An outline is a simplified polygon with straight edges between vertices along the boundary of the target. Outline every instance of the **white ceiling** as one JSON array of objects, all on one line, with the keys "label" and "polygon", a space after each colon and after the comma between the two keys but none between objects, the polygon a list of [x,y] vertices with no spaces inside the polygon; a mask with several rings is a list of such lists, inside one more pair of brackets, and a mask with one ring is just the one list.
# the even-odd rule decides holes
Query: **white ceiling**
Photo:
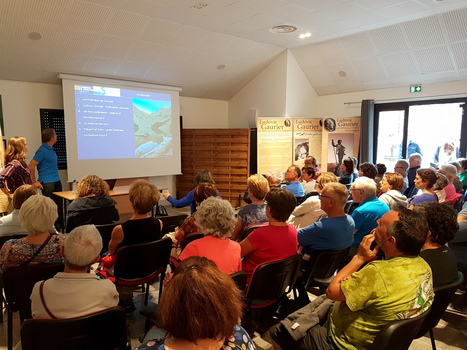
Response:
[{"label": "white ceiling", "polygon": [[[171,0],[0,0],[0,79],[52,83],[59,83],[56,72],[108,77],[178,86],[183,88],[181,95],[217,99],[229,99],[287,48],[289,48],[309,80],[319,95],[367,90],[422,83],[453,81],[467,79],[467,0],[461,0]],[[299,30],[291,34],[274,34],[268,31],[272,26],[282,24],[295,25]],[[33,32],[42,33],[41,40],[32,40],[27,36]],[[312,32],[311,38],[302,40],[297,37],[302,32]],[[195,4],[208,4],[201,9],[193,9]]]}]

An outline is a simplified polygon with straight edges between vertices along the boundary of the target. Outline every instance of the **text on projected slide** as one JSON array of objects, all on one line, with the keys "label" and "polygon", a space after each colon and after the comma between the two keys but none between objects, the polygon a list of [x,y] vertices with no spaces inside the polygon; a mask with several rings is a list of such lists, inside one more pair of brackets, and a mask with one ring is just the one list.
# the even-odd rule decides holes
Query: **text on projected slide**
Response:
[{"label": "text on projected slide", "polygon": [[171,95],[169,94],[96,86],[74,85],[75,95],[78,159],[150,158],[166,155],[170,156],[173,152],[172,145],[172,132]]}]

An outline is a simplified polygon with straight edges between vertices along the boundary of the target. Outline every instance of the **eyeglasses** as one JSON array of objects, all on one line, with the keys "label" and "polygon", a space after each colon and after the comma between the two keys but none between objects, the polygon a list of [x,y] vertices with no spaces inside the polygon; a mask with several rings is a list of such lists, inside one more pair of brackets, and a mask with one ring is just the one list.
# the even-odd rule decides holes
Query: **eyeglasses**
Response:
[{"label": "eyeglasses", "polygon": [[323,198],[328,198],[332,200],[333,200],[335,199],[329,196],[327,196],[320,194],[318,194],[318,196],[320,199]]}]

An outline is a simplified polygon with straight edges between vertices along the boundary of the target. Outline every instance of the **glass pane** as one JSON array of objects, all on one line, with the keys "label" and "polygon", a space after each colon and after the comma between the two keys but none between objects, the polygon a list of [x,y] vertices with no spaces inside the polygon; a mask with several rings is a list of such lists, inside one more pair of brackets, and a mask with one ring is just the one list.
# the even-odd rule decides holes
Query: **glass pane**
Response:
[{"label": "glass pane", "polygon": [[397,160],[401,158],[402,150],[404,115],[404,110],[398,110],[394,111],[383,111],[379,112],[379,123],[377,143],[377,154],[376,159],[377,163],[381,163],[385,164],[389,172],[393,172],[394,166]]},{"label": "glass pane", "polygon": [[[443,164],[451,160],[456,160],[458,157],[457,152],[460,142],[460,136],[462,116],[462,110],[461,103],[451,103],[447,104],[415,105],[409,107],[408,132],[408,142],[412,142],[418,144],[420,152],[423,156],[422,167],[434,166],[439,163]],[[454,152],[450,153],[447,146],[447,152],[445,152],[443,146],[446,142],[454,144]]]}]

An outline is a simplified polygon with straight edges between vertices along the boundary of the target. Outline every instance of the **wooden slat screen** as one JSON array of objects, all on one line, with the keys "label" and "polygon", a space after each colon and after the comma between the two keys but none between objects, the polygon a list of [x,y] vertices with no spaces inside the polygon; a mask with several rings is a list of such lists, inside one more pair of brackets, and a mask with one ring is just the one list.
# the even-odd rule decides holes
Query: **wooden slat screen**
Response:
[{"label": "wooden slat screen", "polygon": [[249,175],[250,129],[183,129],[181,133],[181,147],[182,175],[177,176],[177,198],[181,198],[194,188],[193,182],[196,174],[199,170],[206,169],[210,169],[217,187],[223,199],[227,199],[234,206],[238,206],[238,198],[240,194],[242,197],[246,187],[246,181]]}]

